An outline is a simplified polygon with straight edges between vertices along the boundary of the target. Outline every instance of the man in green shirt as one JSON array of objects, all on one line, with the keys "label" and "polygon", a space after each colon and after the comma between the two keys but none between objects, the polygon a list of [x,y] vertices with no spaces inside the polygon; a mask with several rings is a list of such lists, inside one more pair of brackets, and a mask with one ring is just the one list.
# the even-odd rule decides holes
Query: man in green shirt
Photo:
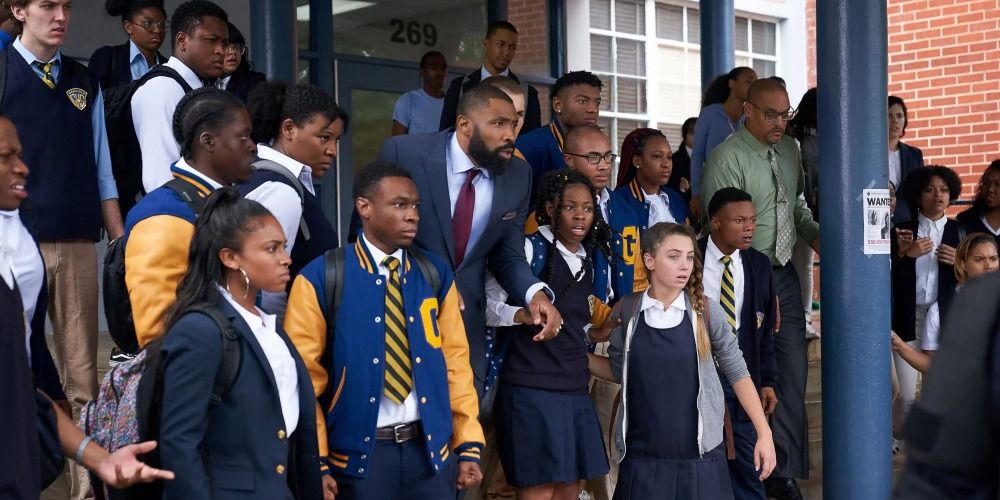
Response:
[{"label": "man in green shirt", "polygon": [[752,196],[757,215],[757,226],[751,245],[769,257],[773,267],[772,279],[780,305],[780,329],[774,340],[779,377],[777,391],[778,403],[771,422],[779,463],[773,474],[765,483],[769,496],[780,499],[802,499],[794,478],[807,478],[809,472],[807,423],[804,403],[807,369],[805,326],[799,279],[790,261],[796,238],[800,238],[819,250],[819,227],[802,197],[804,182],[799,150],[793,138],[785,137],[785,127],[792,114],[786,89],[776,80],[759,79],[750,87],[744,107],[745,124],[711,152],[704,170],[701,189],[702,200],[710,200],[716,191],[725,187],[739,188]]}]

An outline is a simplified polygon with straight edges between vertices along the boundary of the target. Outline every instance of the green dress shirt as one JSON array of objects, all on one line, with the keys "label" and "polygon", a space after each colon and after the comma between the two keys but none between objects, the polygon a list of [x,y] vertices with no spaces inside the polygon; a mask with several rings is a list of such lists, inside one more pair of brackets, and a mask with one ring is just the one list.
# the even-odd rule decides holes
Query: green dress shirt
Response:
[{"label": "green dress shirt", "polygon": [[[709,155],[702,181],[702,211],[707,214],[707,206],[715,192],[724,187],[736,187],[752,195],[757,217],[757,225],[752,242],[752,247],[767,255],[774,265],[785,265],[775,259],[775,251],[777,232],[777,189],[768,158],[769,145],[758,140],[743,126],[713,150]],[[819,236],[819,228],[802,196],[805,184],[798,146],[792,138],[785,136],[773,146],[777,159],[778,169],[791,205],[788,213],[791,218],[790,225],[801,239],[812,244]]]}]

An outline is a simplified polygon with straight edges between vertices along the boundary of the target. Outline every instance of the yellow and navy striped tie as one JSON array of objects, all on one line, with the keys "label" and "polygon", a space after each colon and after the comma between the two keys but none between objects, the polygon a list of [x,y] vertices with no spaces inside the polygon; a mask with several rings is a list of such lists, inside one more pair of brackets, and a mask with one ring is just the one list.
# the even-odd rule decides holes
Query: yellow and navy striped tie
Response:
[{"label": "yellow and navy striped tie", "polygon": [[385,324],[386,330],[385,343],[385,374],[384,395],[397,404],[402,404],[409,394],[413,385],[409,346],[406,331],[406,327],[399,272],[400,260],[390,256],[382,262],[389,270],[389,278],[387,283],[385,299]]},{"label": "yellow and navy striped tie", "polygon": [[735,332],[736,328],[736,312],[735,287],[733,275],[730,266],[732,259],[730,256],[724,256],[720,259],[724,266],[724,270],[722,276],[720,291],[720,302],[726,314],[728,322]]},{"label": "yellow and navy striped tie", "polygon": [[50,89],[54,89],[56,85],[53,75],[51,71],[53,66],[52,62],[47,63],[43,63],[40,61],[35,61],[34,64],[37,68],[41,70],[42,74],[42,80],[45,85]]}]

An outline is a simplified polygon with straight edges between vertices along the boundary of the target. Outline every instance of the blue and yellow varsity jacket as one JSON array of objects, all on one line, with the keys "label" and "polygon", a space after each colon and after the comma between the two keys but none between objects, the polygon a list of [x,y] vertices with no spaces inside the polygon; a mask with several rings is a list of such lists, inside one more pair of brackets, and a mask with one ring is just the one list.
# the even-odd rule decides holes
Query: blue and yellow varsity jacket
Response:
[{"label": "blue and yellow varsity jacket", "polygon": [[[375,441],[375,433],[384,380],[385,327],[383,323],[385,282],[362,238],[358,237],[352,248],[346,248],[344,263],[344,291],[332,341],[327,338],[327,305],[330,298],[325,296],[325,258],[321,256],[306,265],[295,279],[290,293],[284,328],[307,365],[317,396],[316,416],[320,456],[325,457],[332,468],[352,476],[366,477]],[[402,290],[414,383],[427,455],[435,472],[442,470],[453,452],[460,461],[479,461],[485,439],[478,417],[478,399],[474,386],[467,338],[459,307],[459,296],[451,269],[437,256],[425,254],[436,268],[441,279],[441,290],[434,291],[417,264],[406,253],[402,277]]]},{"label": "blue and yellow varsity jacket", "polygon": [[[176,300],[176,290],[187,271],[190,245],[194,234],[195,213],[183,199],[171,188],[161,186],[146,195],[128,213],[125,225],[125,280],[131,303],[138,344],[141,348],[163,334],[166,311]],[[201,194],[206,197],[214,190],[209,182],[187,171],[171,166],[171,174],[196,186]]]},{"label": "blue and yellow varsity jacket", "polygon": [[553,120],[548,126],[539,128],[518,137],[515,143],[517,149],[516,154],[529,163],[532,170],[532,178],[530,206],[534,206],[536,198],[535,193],[538,189],[544,175],[550,171],[567,168],[563,154],[564,132],[557,120]]},{"label": "blue and yellow varsity jacket", "polygon": [[640,237],[646,218],[627,202],[629,201],[615,191],[610,193],[608,204],[608,223],[612,230],[612,253],[611,270],[613,274],[611,282],[615,297],[620,298],[634,292],[644,291],[648,286],[647,273],[641,256],[640,243]]},{"label": "blue and yellow varsity jacket", "polygon": [[[643,216],[640,231],[644,233],[648,225],[650,203],[646,199],[645,194],[637,180],[633,178],[630,182],[615,189],[614,193],[619,194],[630,208]],[[681,224],[686,224],[689,210],[681,194],[665,186],[661,186],[660,191],[667,195],[670,212],[676,221]]]}]

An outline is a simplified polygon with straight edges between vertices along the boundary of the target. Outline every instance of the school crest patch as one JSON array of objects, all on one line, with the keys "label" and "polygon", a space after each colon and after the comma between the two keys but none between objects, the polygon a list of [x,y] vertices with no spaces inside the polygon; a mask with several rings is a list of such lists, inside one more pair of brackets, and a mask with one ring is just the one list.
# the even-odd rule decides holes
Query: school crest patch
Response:
[{"label": "school crest patch", "polygon": [[82,111],[87,107],[87,92],[82,89],[78,88],[73,88],[66,91],[66,94],[71,103],[79,110]]},{"label": "school crest patch", "polygon": [[761,328],[763,323],[764,319],[765,316],[763,312],[757,311],[756,314],[756,328],[759,329]]}]

